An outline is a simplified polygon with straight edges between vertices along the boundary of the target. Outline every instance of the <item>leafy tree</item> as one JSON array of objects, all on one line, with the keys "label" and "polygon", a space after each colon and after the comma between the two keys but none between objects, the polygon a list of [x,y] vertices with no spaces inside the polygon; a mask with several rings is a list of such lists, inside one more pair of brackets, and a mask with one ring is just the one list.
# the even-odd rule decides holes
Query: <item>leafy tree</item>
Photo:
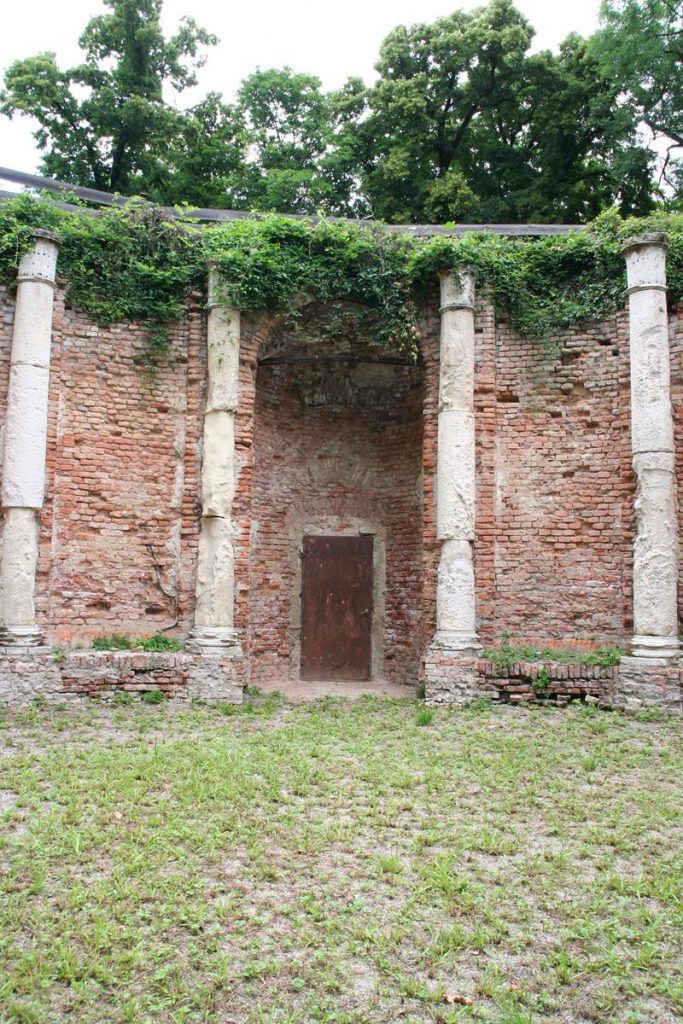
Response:
[{"label": "leafy tree", "polygon": [[590,218],[615,200],[628,212],[644,212],[650,207],[648,155],[643,151],[624,160],[623,147],[631,129],[631,121],[615,109],[616,89],[602,74],[580,36],[570,36],[556,57],[549,52],[527,55],[534,31],[510,0],[494,0],[486,6],[469,12],[458,11],[433,23],[397,28],[383,43],[377,68],[381,78],[368,95],[369,113],[356,124],[364,185],[374,216],[400,221],[464,221],[573,220]]},{"label": "leafy tree", "polygon": [[352,194],[357,185],[355,149],[348,147],[343,131],[350,113],[363,108],[365,88],[359,80],[353,80],[339,93],[323,93],[318,77],[297,73],[287,67],[280,69],[257,70],[244,81],[238,93],[237,106],[245,125],[252,157],[243,169],[243,203],[253,208],[287,213],[314,214],[320,209],[329,214],[347,215],[355,209]]},{"label": "leafy tree", "polygon": [[[141,191],[157,201],[295,213],[374,217],[396,222],[584,221],[615,205],[625,214],[644,214],[653,206],[652,155],[636,138],[639,117],[678,146],[683,138],[681,66],[680,0],[604,0],[605,27],[594,42],[571,35],[557,53],[529,54],[534,30],[510,0],[490,0],[487,6],[391,32],[380,48],[377,83],[369,88],[357,77],[335,92],[324,92],[319,79],[287,68],[258,70],[243,82],[234,105],[212,92],[191,109],[179,110],[164,98],[170,89],[179,95],[195,83],[205,48],[217,41],[191,19],[184,19],[177,33],[166,40],[159,23],[162,0],[105,0],[110,12],[91,20],[80,38],[85,60],[73,69],[61,70],[50,53],[15,62],[6,73],[0,112],[35,116],[44,173],[72,182],[130,194]],[[643,34],[643,52],[627,38],[636,25]]]},{"label": "leafy tree", "polygon": [[15,62],[6,72],[4,89],[0,96],[0,111],[10,116],[16,113],[32,115],[40,123],[34,137],[45,154],[41,167],[44,173],[72,182],[120,192],[146,191],[161,199],[169,175],[168,150],[183,151],[183,137],[191,133],[193,119],[196,124],[224,116],[213,97],[194,111],[189,120],[163,100],[165,85],[179,93],[196,83],[196,71],[204,61],[200,48],[216,44],[216,38],[187,17],[176,34],[165,40],[160,25],[161,0],[104,0],[111,12],[91,19],[79,40],[85,61],[70,69],[61,71],[52,52]]},{"label": "leafy tree", "polygon": [[201,102],[177,118],[175,128],[169,139],[162,155],[163,175],[157,187],[158,198],[165,203],[221,208],[249,208],[251,204],[244,188],[245,151],[248,139],[240,112],[234,107],[224,103],[218,93],[209,93]]},{"label": "leafy tree", "polygon": [[631,112],[634,121],[646,124],[655,138],[663,138],[669,142],[661,178],[679,188],[679,194],[683,195],[680,156],[683,152],[683,3],[679,0],[604,0],[601,9],[602,29],[593,37],[592,48],[603,72],[622,90],[622,105]]}]

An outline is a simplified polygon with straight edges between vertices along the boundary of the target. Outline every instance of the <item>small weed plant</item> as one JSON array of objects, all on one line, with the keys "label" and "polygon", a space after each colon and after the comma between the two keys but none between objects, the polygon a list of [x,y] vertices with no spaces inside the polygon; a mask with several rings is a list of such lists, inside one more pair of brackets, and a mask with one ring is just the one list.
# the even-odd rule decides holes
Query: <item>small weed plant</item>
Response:
[{"label": "small weed plant", "polygon": [[132,650],[140,648],[146,652],[170,652],[179,651],[182,647],[182,641],[175,637],[171,637],[161,633],[157,633],[143,638],[133,638],[124,634],[114,633],[109,635],[102,635],[94,637],[92,643],[93,649],[101,651],[120,650]]},{"label": "small weed plant", "polygon": [[551,683],[549,672],[544,665],[539,671],[536,679],[532,680],[532,688],[537,695],[541,696],[548,693],[550,689]]},{"label": "small weed plant", "polygon": [[151,690],[143,692],[142,701],[147,704],[154,705],[160,704],[164,701],[163,693],[158,689],[151,689]]},{"label": "small weed plant", "polygon": [[500,668],[510,669],[513,665],[521,663],[552,663],[608,667],[618,665],[625,652],[620,648],[613,646],[602,646],[590,651],[582,651],[571,649],[520,645],[506,640],[497,647],[489,648],[484,651],[484,657]]},{"label": "small weed plant", "polygon": [[419,726],[427,726],[431,724],[435,716],[435,711],[430,708],[420,708],[417,713],[416,718],[416,724]]}]

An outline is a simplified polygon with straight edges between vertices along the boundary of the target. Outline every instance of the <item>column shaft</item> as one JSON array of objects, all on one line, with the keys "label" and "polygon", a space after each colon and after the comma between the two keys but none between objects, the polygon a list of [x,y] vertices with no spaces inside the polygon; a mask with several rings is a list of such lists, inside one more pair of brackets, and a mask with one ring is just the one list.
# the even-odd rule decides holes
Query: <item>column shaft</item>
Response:
[{"label": "column shaft", "polygon": [[666,236],[658,233],[631,240],[624,245],[628,281],[631,379],[631,417],[633,465],[637,481],[635,505],[636,531],[633,568],[634,616],[633,654],[640,657],[671,658],[678,654],[677,584],[678,580],[678,541],[673,423],[670,393],[669,345],[666,300]]},{"label": "column shaft", "polygon": [[0,644],[10,648],[41,648],[43,640],[35,619],[35,574],[38,555],[39,513],[44,501],[49,385],[53,309],[58,240],[48,232],[36,231],[33,247],[21,258],[17,278],[17,288],[4,438],[2,495],[3,517],[2,558],[0,569]]},{"label": "column shaft", "polygon": [[472,271],[466,267],[458,274],[441,274],[441,333],[436,496],[437,500],[437,538],[441,543],[437,587],[437,628],[435,643],[441,647],[467,654],[476,653],[481,649],[476,630],[475,587],[473,556],[475,512],[475,431],[473,402],[474,380],[474,277]]},{"label": "column shaft", "polygon": [[235,454],[234,421],[237,408],[240,334],[240,311],[224,302],[221,297],[221,280],[212,270],[209,276],[209,304],[207,339],[208,386],[204,420],[201,489],[202,511],[197,570],[195,622],[187,647],[200,653],[239,653],[239,641],[234,625],[234,559],[232,509],[235,487]]}]

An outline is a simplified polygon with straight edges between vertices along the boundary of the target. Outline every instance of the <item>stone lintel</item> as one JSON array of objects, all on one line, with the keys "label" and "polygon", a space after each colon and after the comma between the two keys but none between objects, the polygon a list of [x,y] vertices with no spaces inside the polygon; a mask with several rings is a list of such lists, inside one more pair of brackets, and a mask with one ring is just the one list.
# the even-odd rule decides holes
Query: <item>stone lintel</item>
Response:
[{"label": "stone lintel", "polygon": [[36,228],[31,230],[31,237],[34,239],[46,239],[60,246],[62,240],[59,235],[47,229]]}]

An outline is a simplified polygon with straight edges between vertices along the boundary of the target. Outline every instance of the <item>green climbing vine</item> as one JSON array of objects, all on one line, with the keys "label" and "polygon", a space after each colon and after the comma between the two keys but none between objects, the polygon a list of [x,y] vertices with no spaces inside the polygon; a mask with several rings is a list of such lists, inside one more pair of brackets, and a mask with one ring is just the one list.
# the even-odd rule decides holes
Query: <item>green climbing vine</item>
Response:
[{"label": "green climbing vine", "polygon": [[164,326],[181,316],[189,291],[203,287],[208,263],[214,265],[225,281],[226,299],[245,310],[266,309],[286,314],[294,323],[303,300],[356,303],[364,308],[364,324],[379,347],[406,354],[416,352],[415,325],[421,302],[436,288],[437,272],[471,264],[480,283],[489,287],[499,314],[508,318],[522,334],[547,339],[582,320],[603,318],[623,305],[626,282],[621,244],[626,237],[652,230],[667,230],[670,241],[668,272],[671,298],[683,301],[683,215],[658,214],[644,220],[623,220],[612,211],[577,233],[533,238],[510,238],[482,232],[459,237],[440,235],[425,239],[345,222],[312,222],[275,215],[241,219],[207,227],[194,222],[189,213],[170,219],[162,210],[139,200],[95,213],[85,208],[74,212],[62,210],[47,198],[25,194],[0,203],[0,280],[12,284],[21,253],[29,246],[32,227],[54,230],[62,240],[58,267],[67,279],[68,302],[103,324],[124,320],[145,320],[155,341],[150,358],[160,360],[164,353]]}]

